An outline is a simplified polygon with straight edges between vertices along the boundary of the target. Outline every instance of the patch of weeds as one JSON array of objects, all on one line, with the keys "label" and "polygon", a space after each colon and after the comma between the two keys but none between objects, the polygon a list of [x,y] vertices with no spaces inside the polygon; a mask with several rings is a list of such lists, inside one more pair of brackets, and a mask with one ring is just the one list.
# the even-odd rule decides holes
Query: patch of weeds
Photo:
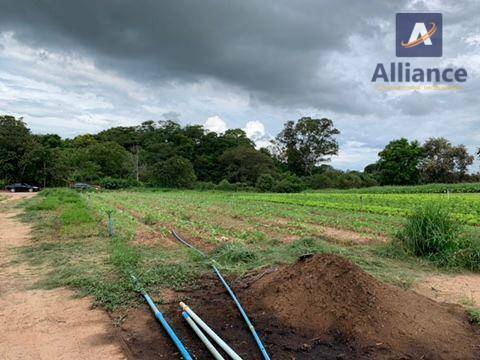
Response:
[{"label": "patch of weeds", "polygon": [[249,249],[243,245],[236,243],[228,243],[223,245],[215,250],[212,255],[215,260],[221,264],[226,265],[231,264],[246,263],[250,263],[254,261],[258,258],[255,252]]},{"label": "patch of weeds", "polygon": [[86,223],[90,223],[94,222],[94,219],[87,207],[82,203],[78,203],[75,205],[68,205],[64,206],[60,219],[63,225],[77,225]]},{"label": "patch of weeds", "polygon": [[154,225],[158,223],[159,221],[159,217],[152,213],[148,213],[142,218],[142,222],[147,225]]},{"label": "patch of weeds", "polygon": [[470,307],[468,308],[467,309],[467,313],[469,317],[470,322],[475,325],[480,326],[480,309],[475,307]]},{"label": "patch of weeds", "polygon": [[458,247],[457,238],[461,230],[459,223],[451,216],[450,212],[440,205],[432,203],[418,208],[409,216],[403,229],[399,232],[398,236],[408,251],[417,256],[426,257],[437,257],[442,254],[453,253]]},{"label": "patch of weeds", "polygon": [[463,232],[464,228],[450,212],[439,204],[432,203],[418,208],[408,217],[403,229],[397,235],[400,244],[408,254],[428,259],[443,267],[456,268],[465,268],[474,271],[480,271],[480,242],[468,236]]}]

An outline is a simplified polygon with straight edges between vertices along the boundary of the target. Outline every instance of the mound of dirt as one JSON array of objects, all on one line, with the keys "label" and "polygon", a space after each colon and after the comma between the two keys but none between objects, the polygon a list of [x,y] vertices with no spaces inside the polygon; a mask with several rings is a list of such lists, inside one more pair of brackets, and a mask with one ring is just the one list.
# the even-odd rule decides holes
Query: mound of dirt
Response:
[{"label": "mound of dirt", "polygon": [[380,282],[346,259],[333,255],[315,255],[301,258],[295,265],[284,267],[257,280],[241,295],[248,307],[258,314],[267,314],[282,324],[305,336],[325,342],[328,337],[335,343],[340,338],[360,354],[368,354],[370,358],[455,359],[480,359],[480,334],[477,328],[470,324],[464,311],[460,306],[438,303],[414,292],[405,290]]}]

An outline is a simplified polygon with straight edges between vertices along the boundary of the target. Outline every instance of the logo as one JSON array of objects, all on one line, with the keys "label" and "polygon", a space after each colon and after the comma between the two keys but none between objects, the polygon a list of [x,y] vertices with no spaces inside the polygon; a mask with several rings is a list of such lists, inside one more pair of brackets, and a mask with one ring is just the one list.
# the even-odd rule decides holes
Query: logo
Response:
[{"label": "logo", "polygon": [[442,13],[396,13],[396,57],[442,57]]}]

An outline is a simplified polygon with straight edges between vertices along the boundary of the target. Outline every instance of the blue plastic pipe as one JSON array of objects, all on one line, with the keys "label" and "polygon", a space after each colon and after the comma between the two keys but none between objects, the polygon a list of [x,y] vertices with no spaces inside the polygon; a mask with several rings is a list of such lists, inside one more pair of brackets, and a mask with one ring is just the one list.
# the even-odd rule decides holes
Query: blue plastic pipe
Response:
[{"label": "blue plastic pipe", "polygon": [[[215,265],[212,264],[212,267],[215,273],[233,300],[245,321],[255,340],[265,360],[270,360],[270,357],[249,318],[235,294],[221,274]],[[183,240],[173,229],[172,233],[175,238],[183,244],[191,249],[195,251],[203,257],[207,259],[207,255],[192,245]]]},{"label": "blue plastic pipe", "polygon": [[[140,291],[143,296],[154,313],[155,316],[161,324],[185,360],[193,360],[191,356],[172,328],[170,326],[164,317],[148,294],[142,289]],[[135,284],[138,284],[138,281],[135,276],[131,275],[132,278]]]}]

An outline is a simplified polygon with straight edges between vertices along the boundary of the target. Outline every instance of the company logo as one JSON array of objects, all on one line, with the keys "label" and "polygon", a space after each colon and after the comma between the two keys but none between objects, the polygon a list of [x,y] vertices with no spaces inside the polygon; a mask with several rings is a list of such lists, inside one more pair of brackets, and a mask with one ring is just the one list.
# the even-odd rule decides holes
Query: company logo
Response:
[{"label": "company logo", "polygon": [[396,13],[396,57],[442,57],[442,14],[438,13]]},{"label": "company logo", "polygon": [[[371,81],[378,84],[377,88],[381,90],[456,90],[461,89],[460,84],[466,82],[468,78],[467,70],[462,67],[455,68],[451,67],[442,68],[434,66],[415,66],[412,61],[400,61],[387,64],[377,63],[375,67]],[[442,57],[442,31],[443,23],[442,14],[438,13],[396,13],[396,57]]]}]

